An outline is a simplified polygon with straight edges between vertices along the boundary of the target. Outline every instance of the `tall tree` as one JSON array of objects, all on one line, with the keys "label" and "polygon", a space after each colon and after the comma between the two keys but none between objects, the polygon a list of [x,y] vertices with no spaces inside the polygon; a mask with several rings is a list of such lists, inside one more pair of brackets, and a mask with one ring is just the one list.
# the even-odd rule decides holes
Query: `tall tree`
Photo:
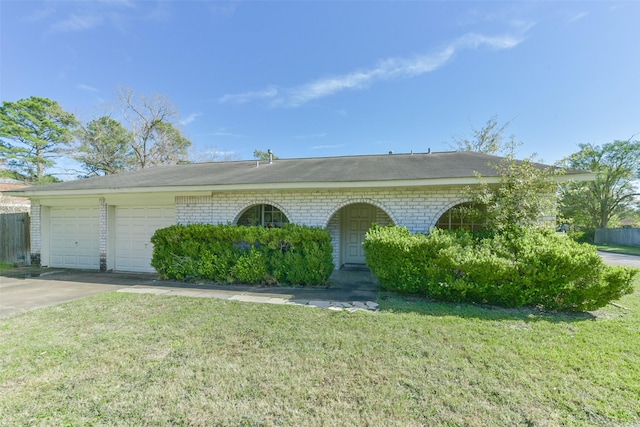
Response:
[{"label": "tall tree", "polygon": [[472,214],[481,217],[488,229],[499,231],[506,231],[513,228],[533,228],[550,226],[544,219],[550,219],[555,217],[556,208],[555,204],[558,186],[558,178],[566,172],[563,168],[547,166],[535,162],[533,157],[517,161],[512,153],[504,157],[495,167],[499,177],[499,184],[490,184],[482,176],[478,175],[480,182],[479,187],[470,187],[468,191],[473,201]]},{"label": "tall tree", "polygon": [[459,209],[463,215],[471,217],[479,223],[483,223],[486,228],[497,231],[506,231],[514,228],[548,226],[546,219],[555,218],[558,177],[564,174],[564,168],[547,166],[537,162],[535,154],[523,160],[516,160],[515,149],[523,143],[516,141],[514,134],[505,139],[504,132],[510,122],[503,125],[498,124],[497,116],[492,116],[482,129],[473,129],[473,139],[456,140],[457,148],[464,151],[472,151],[493,154],[501,153],[503,157],[493,165],[499,178],[499,183],[490,183],[478,173],[479,185],[466,188],[472,203]]},{"label": "tall tree", "polygon": [[131,144],[132,154],[129,165],[129,169],[142,169],[160,165],[175,164],[188,161],[188,148],[192,143],[183,136],[178,127],[178,112],[176,108],[167,98],[160,95],[155,95],[150,97],[143,95],[137,95],[131,88],[122,88],[119,93],[119,100],[124,109],[123,113],[132,135]]},{"label": "tall tree", "polygon": [[470,139],[466,138],[462,139],[458,138],[454,140],[452,146],[458,150],[463,151],[471,151],[489,154],[496,154],[501,151],[508,149],[507,145],[514,145],[514,137],[510,136],[510,142],[505,142],[504,132],[511,122],[500,125],[496,115],[493,115],[482,128],[478,129],[473,128],[472,132],[474,136]]},{"label": "tall tree", "polygon": [[46,175],[46,169],[55,165],[55,160],[72,140],[73,130],[78,123],[74,115],[63,110],[61,106],[56,102],[46,98],[31,97],[13,102],[5,101],[0,108],[0,157],[5,158],[4,167],[23,177],[26,181],[36,184],[48,182],[56,179]]},{"label": "tall tree", "polygon": [[590,182],[568,183],[562,187],[560,207],[564,217],[573,219],[575,223],[589,229],[600,228],[606,228],[613,217],[634,206],[640,194],[635,186],[640,178],[640,141],[617,141],[599,146],[591,144],[579,144],[580,150],[562,161],[565,166],[570,168],[593,171],[597,174],[596,179]]},{"label": "tall tree", "polygon": [[78,144],[70,155],[81,164],[87,176],[107,175],[125,171],[131,157],[131,146],[132,134],[120,123],[109,116],[104,116],[91,121],[77,131]]}]

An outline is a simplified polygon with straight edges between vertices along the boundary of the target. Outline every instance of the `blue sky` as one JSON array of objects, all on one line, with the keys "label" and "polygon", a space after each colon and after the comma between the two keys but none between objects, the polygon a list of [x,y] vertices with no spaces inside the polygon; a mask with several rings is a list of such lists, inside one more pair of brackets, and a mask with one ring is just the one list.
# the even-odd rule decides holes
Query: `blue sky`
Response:
[{"label": "blue sky", "polygon": [[453,138],[465,138],[496,114],[501,122],[512,121],[507,132],[525,143],[519,150],[520,158],[535,153],[550,164],[578,150],[577,143],[602,144],[640,134],[640,2],[566,2],[316,1],[144,1],[122,0],[96,1],[0,1],[0,94],[3,101],[36,96],[52,98],[85,122],[99,116],[115,102],[116,89],[123,85],[143,94],[164,94],[179,108],[184,132],[193,143],[194,154],[217,150],[237,159],[250,159],[254,149],[271,149],[282,158],[408,152],[447,151]]}]

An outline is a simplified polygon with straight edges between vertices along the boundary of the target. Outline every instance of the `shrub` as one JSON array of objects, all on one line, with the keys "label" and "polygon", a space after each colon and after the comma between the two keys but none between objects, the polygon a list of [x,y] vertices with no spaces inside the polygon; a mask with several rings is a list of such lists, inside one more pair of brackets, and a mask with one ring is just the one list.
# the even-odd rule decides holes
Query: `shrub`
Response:
[{"label": "shrub", "polygon": [[595,230],[591,229],[586,231],[569,231],[567,234],[571,239],[579,243],[594,243],[595,237]]},{"label": "shrub", "polygon": [[197,280],[207,280],[219,282],[268,283],[279,282],[294,284],[315,285],[325,284],[334,269],[330,236],[326,230],[289,224],[282,228],[272,228],[201,224],[177,225],[157,230],[151,240],[155,247],[151,263],[161,278],[192,281]]},{"label": "shrub", "polygon": [[406,228],[374,226],[367,235],[364,245],[367,263],[383,288],[391,291],[421,294],[438,300],[490,304],[508,307],[541,306],[547,309],[580,311],[596,309],[632,291],[631,280],[638,270],[629,268],[606,266],[593,246],[577,243],[564,235],[543,230],[512,228],[505,232],[476,234],[460,231],[455,232],[435,229],[428,235],[410,233]]}]

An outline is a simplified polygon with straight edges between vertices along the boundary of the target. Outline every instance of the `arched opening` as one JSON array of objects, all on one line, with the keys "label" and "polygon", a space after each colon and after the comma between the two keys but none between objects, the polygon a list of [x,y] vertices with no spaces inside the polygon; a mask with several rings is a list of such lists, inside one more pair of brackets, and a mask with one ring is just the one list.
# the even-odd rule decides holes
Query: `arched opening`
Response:
[{"label": "arched opening", "polygon": [[356,202],[344,206],[337,210],[331,217],[327,225],[327,228],[331,235],[334,248],[334,262],[336,266],[343,266],[356,267],[365,265],[365,258],[362,242],[363,244],[367,232],[371,227],[374,222],[382,226],[393,224],[391,217],[381,208],[372,204],[364,202]]},{"label": "arched opening", "polygon": [[237,225],[246,226],[252,226],[275,227],[279,228],[290,222],[289,220],[283,212],[275,206],[267,204],[258,204],[249,207],[241,214],[237,222]]},{"label": "arched opening", "polygon": [[435,226],[438,228],[448,230],[455,230],[480,231],[485,229],[485,222],[483,218],[483,214],[485,211],[484,206],[470,202],[465,202],[452,207],[443,214],[438,220]]}]

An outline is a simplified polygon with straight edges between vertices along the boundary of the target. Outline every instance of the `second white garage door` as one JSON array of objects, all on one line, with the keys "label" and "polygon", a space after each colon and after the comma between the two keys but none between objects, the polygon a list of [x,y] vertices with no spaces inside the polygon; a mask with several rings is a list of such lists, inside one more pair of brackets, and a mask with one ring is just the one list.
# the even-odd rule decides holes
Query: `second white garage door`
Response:
[{"label": "second white garage door", "polygon": [[157,229],[175,224],[175,207],[116,207],[115,224],[116,234],[115,257],[115,269],[121,271],[144,272],[154,272],[150,264],[154,245],[149,241]]}]

